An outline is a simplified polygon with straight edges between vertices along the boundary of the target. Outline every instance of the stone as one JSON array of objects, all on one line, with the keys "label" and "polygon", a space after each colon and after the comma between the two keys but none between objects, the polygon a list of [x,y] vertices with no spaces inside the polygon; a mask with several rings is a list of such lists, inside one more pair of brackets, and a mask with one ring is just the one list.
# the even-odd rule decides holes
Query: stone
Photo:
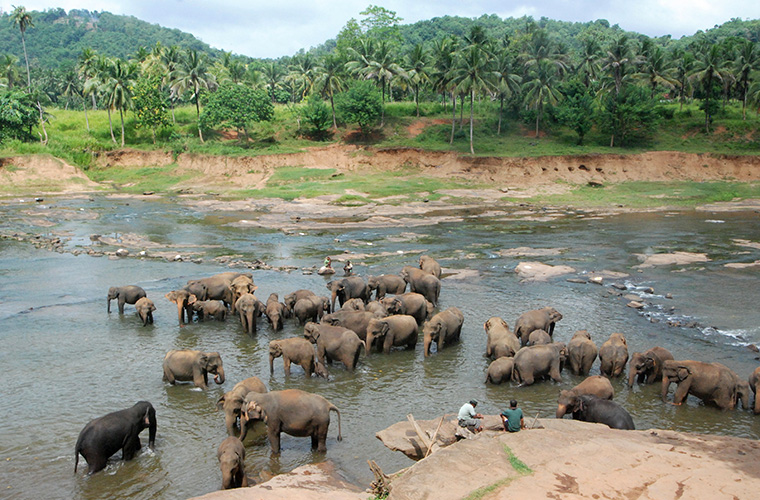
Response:
[{"label": "stone", "polygon": [[626,305],[629,307],[636,309],[643,309],[645,306],[646,305],[642,303],[637,301],[631,301]]},{"label": "stone", "polygon": [[121,257],[126,257],[129,255],[129,251],[127,249],[123,248],[119,248],[114,252],[116,256]]},{"label": "stone", "polygon": [[515,271],[521,278],[524,281],[545,281],[550,278],[560,276],[566,274],[574,273],[575,269],[569,266],[560,265],[554,266],[545,264],[538,262],[521,262],[516,266]]},{"label": "stone", "polygon": [[622,290],[627,290],[627,288],[625,284],[619,283],[614,283],[609,286],[611,286],[616,289],[619,290],[624,291]]}]

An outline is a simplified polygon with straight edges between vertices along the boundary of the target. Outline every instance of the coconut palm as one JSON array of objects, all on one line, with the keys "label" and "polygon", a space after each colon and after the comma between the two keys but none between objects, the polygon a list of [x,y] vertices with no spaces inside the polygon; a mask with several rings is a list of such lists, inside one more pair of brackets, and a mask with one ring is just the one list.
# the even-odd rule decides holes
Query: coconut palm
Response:
[{"label": "coconut palm", "polygon": [[522,80],[521,76],[515,71],[513,60],[509,53],[505,49],[498,52],[494,60],[497,77],[496,92],[500,102],[499,111],[499,117],[497,129],[497,134],[500,134],[501,130],[504,100],[520,92],[520,83]]},{"label": "coconut palm", "polygon": [[677,88],[679,95],[680,107],[680,111],[682,111],[686,95],[687,86],[689,86],[689,77],[694,67],[696,60],[693,53],[677,47],[673,52],[672,59],[675,69],[675,77]]},{"label": "coconut palm", "polygon": [[432,68],[430,73],[430,77],[434,90],[441,93],[444,110],[446,106],[446,96],[449,90],[449,84],[451,80],[451,73],[454,67],[454,63],[455,59],[454,55],[457,44],[457,40],[454,36],[435,40],[432,45]]},{"label": "coconut palm", "polygon": [[10,17],[12,23],[19,28],[21,34],[22,44],[25,59],[28,82],[28,89],[31,93],[31,81],[28,57],[25,42],[25,33],[27,29],[34,26],[31,15],[27,11],[25,7],[21,6],[12,6],[13,10]]},{"label": "coconut palm", "polygon": [[734,63],[742,101],[742,112],[743,120],[746,120],[746,115],[747,95],[749,90],[751,77],[752,73],[760,68],[760,50],[757,44],[747,40],[743,40],[737,48],[736,55]]},{"label": "coconut palm", "polygon": [[285,74],[284,68],[274,61],[270,61],[264,65],[263,72],[264,78],[266,81],[270,91],[272,103],[275,104],[275,91],[278,86],[279,88]]},{"label": "coconut palm", "polygon": [[19,61],[18,58],[10,54],[0,57],[0,75],[3,79],[8,89],[11,90],[13,87],[17,77],[17,65]]},{"label": "coconut palm", "polygon": [[345,66],[342,58],[337,54],[327,54],[323,59],[320,65],[315,68],[316,82],[315,84],[322,94],[328,96],[330,101],[333,121],[333,128],[337,128],[336,116],[334,102],[334,93],[341,92],[344,88],[344,84],[341,75]]},{"label": "coconut palm", "polygon": [[407,57],[407,65],[408,69],[407,74],[409,82],[414,90],[417,117],[420,117],[419,106],[419,92],[420,86],[430,82],[430,68],[429,63],[430,57],[423,44],[416,44]]},{"label": "coconut palm", "polygon": [[83,105],[87,131],[90,132],[89,122],[87,112],[86,98],[88,95],[91,97],[93,110],[97,107],[96,102],[97,84],[91,83],[96,75],[98,57],[95,51],[86,47],[79,56],[78,61],[77,70],[82,82],[82,91]]},{"label": "coconut palm", "polygon": [[658,85],[663,85],[670,88],[674,88],[677,82],[673,69],[670,65],[665,52],[660,46],[654,45],[651,42],[645,45],[643,52],[643,61],[640,72],[636,74],[640,79],[646,81],[650,89],[650,99],[654,99],[655,91]]},{"label": "coconut palm", "polygon": [[213,90],[216,86],[215,78],[210,72],[206,56],[188,48],[177,67],[170,76],[172,93],[180,96],[190,88],[193,92],[191,98],[195,101],[197,114],[199,138],[202,144],[203,138],[200,122],[200,93],[202,89]]},{"label": "coconut palm", "polygon": [[473,137],[474,121],[474,102],[476,94],[486,89],[492,88],[498,75],[491,69],[490,60],[486,51],[479,44],[471,44],[463,49],[458,59],[457,64],[452,74],[452,79],[456,84],[456,89],[463,94],[468,92],[470,96],[470,148],[471,154],[474,154],[474,141]]},{"label": "coconut palm", "polygon": [[558,73],[557,68],[550,60],[544,60],[530,68],[528,75],[523,85],[523,89],[525,92],[526,103],[536,110],[536,137],[539,137],[539,126],[545,104],[556,104],[562,96],[557,87]]},{"label": "coconut palm", "polygon": [[125,143],[125,135],[124,112],[131,107],[132,97],[132,89],[135,83],[139,73],[139,63],[135,61],[127,61],[117,58],[115,59],[110,59],[101,87],[107,102],[109,109],[116,109],[119,111],[121,123],[121,146],[124,147]]},{"label": "coconut palm", "polygon": [[294,87],[302,89],[300,98],[302,99],[311,93],[314,85],[315,77],[315,70],[317,65],[312,54],[308,53],[301,53],[293,57],[288,77],[293,83]]},{"label": "coconut palm", "polygon": [[[61,81],[61,90],[63,95],[68,98],[65,105],[66,110],[68,107],[69,101],[75,100],[77,98],[83,98],[81,77],[72,69],[64,72]],[[84,99],[83,100],[83,104],[85,104]]]},{"label": "coconut palm", "polygon": [[710,118],[711,114],[710,105],[710,100],[712,96],[712,88],[715,81],[723,81],[726,65],[726,61],[723,59],[720,45],[713,44],[708,46],[699,56],[695,64],[695,68],[690,76],[691,80],[702,84],[705,95],[705,103],[704,107],[705,115],[705,131],[709,133]]},{"label": "coconut palm", "polygon": [[628,74],[628,67],[632,65],[635,59],[630,47],[629,41],[626,35],[622,35],[612,41],[610,46],[606,49],[605,54],[602,60],[602,70],[606,72],[613,80],[615,91],[615,95],[618,96],[621,90],[623,82]]},{"label": "coconut palm", "polygon": [[585,86],[589,88],[592,82],[598,79],[600,68],[599,62],[601,57],[601,48],[596,38],[592,37],[588,37],[583,40],[583,44],[579,55],[580,59],[580,63],[577,68],[577,72],[583,75],[582,80]]}]

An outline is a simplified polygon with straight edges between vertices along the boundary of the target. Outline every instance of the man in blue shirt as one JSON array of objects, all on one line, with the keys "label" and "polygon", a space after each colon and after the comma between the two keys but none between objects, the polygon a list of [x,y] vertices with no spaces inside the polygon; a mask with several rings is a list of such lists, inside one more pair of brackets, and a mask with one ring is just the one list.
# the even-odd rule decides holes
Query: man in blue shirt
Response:
[{"label": "man in blue shirt", "polygon": [[511,432],[517,432],[520,430],[525,428],[523,417],[523,413],[521,409],[517,407],[517,400],[510,400],[510,408],[503,411],[501,417],[505,430]]},{"label": "man in blue shirt", "polygon": [[460,409],[458,413],[458,422],[459,426],[467,428],[474,432],[480,432],[483,428],[478,419],[482,419],[484,417],[479,413],[475,413],[475,408],[478,404],[476,400],[470,400],[469,403],[465,403]]}]

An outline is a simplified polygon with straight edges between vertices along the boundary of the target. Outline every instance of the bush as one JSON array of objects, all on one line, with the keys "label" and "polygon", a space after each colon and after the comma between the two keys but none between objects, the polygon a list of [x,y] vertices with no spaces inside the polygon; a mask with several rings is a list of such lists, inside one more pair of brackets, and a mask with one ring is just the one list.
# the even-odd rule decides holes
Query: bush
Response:
[{"label": "bush", "polygon": [[244,85],[226,84],[219,87],[217,91],[210,94],[200,117],[201,128],[208,129],[226,126],[234,128],[248,136],[248,127],[252,122],[269,121],[274,117],[274,108],[269,97],[265,91],[258,91]]},{"label": "bush", "polygon": [[6,92],[0,92],[0,142],[10,138],[25,141],[33,140],[32,132],[32,128],[39,123],[39,111],[36,106],[30,95],[22,91],[10,91]]},{"label": "bush", "polygon": [[329,129],[332,124],[332,116],[329,108],[325,102],[316,96],[311,96],[308,100],[307,104],[303,110],[303,116],[307,126],[305,127],[307,135],[317,140],[324,140],[330,136]]},{"label": "bush", "polygon": [[373,126],[377,122],[381,114],[383,105],[380,92],[372,82],[364,80],[355,82],[348,91],[336,95],[335,100],[337,110],[341,117],[341,121],[348,123],[355,123],[359,125],[363,135],[368,136]]}]

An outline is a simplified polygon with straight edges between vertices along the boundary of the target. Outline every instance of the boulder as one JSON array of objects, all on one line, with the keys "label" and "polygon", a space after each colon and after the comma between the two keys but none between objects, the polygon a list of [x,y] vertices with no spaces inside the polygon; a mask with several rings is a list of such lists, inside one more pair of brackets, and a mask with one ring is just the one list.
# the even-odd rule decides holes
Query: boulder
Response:
[{"label": "boulder", "polygon": [[520,277],[522,281],[545,281],[551,278],[567,274],[574,273],[575,269],[569,266],[560,265],[554,266],[537,262],[521,262],[516,266],[515,271]]}]

